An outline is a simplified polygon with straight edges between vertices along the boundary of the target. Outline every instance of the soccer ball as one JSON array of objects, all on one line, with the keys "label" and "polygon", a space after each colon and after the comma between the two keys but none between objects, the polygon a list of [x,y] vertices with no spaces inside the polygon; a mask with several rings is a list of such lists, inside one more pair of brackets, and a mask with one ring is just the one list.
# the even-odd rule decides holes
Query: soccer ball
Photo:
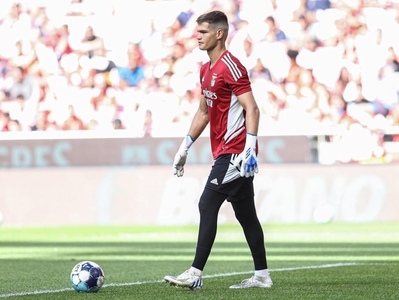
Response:
[{"label": "soccer ball", "polygon": [[97,263],[90,261],[82,261],[75,265],[72,270],[70,274],[70,281],[71,285],[76,291],[81,292],[98,292],[103,285],[104,281],[104,273],[101,267]]}]

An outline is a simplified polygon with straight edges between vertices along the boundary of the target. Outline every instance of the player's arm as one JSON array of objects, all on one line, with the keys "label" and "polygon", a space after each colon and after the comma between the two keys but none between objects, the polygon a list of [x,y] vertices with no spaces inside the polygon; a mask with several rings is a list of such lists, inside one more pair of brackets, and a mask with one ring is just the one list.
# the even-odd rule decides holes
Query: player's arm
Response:
[{"label": "player's arm", "polygon": [[205,98],[202,94],[201,96],[199,106],[199,107],[193,118],[188,134],[192,137],[194,142],[197,138],[198,138],[206,127],[209,122],[208,110]]},{"label": "player's arm", "polygon": [[238,100],[246,112],[246,142],[242,153],[238,155],[234,163],[236,166],[240,166],[240,175],[247,177],[253,176],[254,174],[258,172],[258,168],[256,151],[257,143],[257,136],[259,125],[260,112],[252,92],[250,91],[238,96]]},{"label": "player's arm", "polygon": [[246,112],[246,127],[247,133],[250,133],[254,135],[257,135],[258,131],[260,114],[258,106],[255,100],[252,92],[247,92],[237,97],[240,103]]},{"label": "player's arm", "polygon": [[188,151],[193,143],[201,134],[206,127],[209,121],[208,111],[206,101],[204,96],[202,95],[200,99],[199,107],[197,111],[194,116],[188,132],[179,149],[175,156],[173,164],[173,174],[179,177],[183,176],[184,172],[184,166],[186,162]]}]

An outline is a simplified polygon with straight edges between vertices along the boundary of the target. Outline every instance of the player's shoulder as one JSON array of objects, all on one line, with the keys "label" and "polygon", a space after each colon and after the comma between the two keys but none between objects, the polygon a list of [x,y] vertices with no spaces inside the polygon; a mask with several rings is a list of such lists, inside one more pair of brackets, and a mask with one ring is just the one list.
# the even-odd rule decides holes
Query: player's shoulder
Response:
[{"label": "player's shoulder", "polygon": [[229,68],[235,67],[236,68],[243,68],[243,66],[240,60],[234,55],[231,52],[227,51],[223,53],[223,54],[221,57],[221,61]]},{"label": "player's shoulder", "polygon": [[240,63],[240,61],[234,54],[227,50],[222,54],[221,58],[223,62],[234,61],[236,63]]},{"label": "player's shoulder", "polygon": [[231,74],[232,77],[237,81],[238,79],[246,76],[247,72],[245,68],[238,58],[228,51],[226,51],[222,56],[220,60],[221,61],[223,66],[225,66],[222,68],[228,71],[224,74]]}]

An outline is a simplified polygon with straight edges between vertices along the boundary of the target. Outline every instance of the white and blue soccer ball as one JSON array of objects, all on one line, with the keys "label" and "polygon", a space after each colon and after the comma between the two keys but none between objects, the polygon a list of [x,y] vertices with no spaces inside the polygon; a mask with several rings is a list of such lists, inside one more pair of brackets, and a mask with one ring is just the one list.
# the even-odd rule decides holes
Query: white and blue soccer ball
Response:
[{"label": "white and blue soccer ball", "polygon": [[70,274],[70,281],[72,288],[79,292],[98,292],[103,285],[105,276],[103,271],[101,267],[97,263],[90,261],[82,261],[75,265],[72,270]]}]

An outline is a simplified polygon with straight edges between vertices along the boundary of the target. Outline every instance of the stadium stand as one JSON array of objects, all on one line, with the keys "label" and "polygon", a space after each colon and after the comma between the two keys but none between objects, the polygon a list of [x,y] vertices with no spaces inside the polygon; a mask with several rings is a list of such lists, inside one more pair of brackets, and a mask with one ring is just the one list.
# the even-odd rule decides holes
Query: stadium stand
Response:
[{"label": "stadium stand", "polygon": [[[220,9],[228,14],[231,25],[228,43],[230,51],[242,60],[250,73],[254,92],[262,113],[260,134],[288,134],[325,135],[327,141],[336,143],[335,151],[342,149],[342,162],[371,156],[380,157],[384,154],[383,142],[399,141],[399,0],[372,1],[326,0],[266,0],[262,1],[230,0],[109,1],[83,0],[43,0],[19,1],[3,0],[0,18],[0,131],[48,131],[87,130],[106,131],[118,129],[129,130],[135,137],[150,136],[156,137],[181,136],[197,107],[199,66],[207,59],[206,54],[198,50],[195,37],[195,17],[207,10]],[[352,146],[352,155],[345,150],[354,137],[358,142]]]}]

